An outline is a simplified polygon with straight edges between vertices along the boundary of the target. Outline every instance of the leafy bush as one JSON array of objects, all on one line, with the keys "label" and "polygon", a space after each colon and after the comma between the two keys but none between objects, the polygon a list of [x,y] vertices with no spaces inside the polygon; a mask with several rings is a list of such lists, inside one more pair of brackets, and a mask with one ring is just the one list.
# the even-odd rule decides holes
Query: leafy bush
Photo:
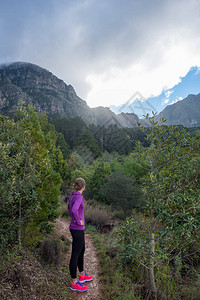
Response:
[{"label": "leafy bush", "polygon": [[126,212],[125,212],[121,209],[117,209],[119,210],[115,210],[114,213],[114,218],[118,219],[119,220],[125,220],[127,216]]},{"label": "leafy bush", "polygon": [[[150,285],[149,276],[151,264],[149,257],[151,254],[151,237],[149,234],[151,226],[151,222],[150,218],[146,217],[141,214],[134,213],[130,218],[127,218],[126,222],[122,225],[119,231],[118,240],[121,246],[121,255],[123,265],[129,265],[132,273],[135,279],[146,282],[146,288],[150,290]],[[163,242],[158,234],[155,235],[156,247],[154,257],[154,263],[156,283],[158,288],[158,292],[164,293],[169,296],[174,297],[177,291],[177,287],[176,285],[175,278],[179,272],[178,267],[173,275],[170,269],[169,258],[168,254],[172,244],[170,240]]]},{"label": "leafy bush", "polygon": [[[1,198],[0,205],[0,248],[4,249],[8,244],[12,245],[17,243],[22,244],[26,232],[48,232],[52,229],[48,221],[53,221],[58,215],[58,198],[62,181],[61,176],[68,177],[68,170],[66,162],[63,159],[60,149],[56,148],[56,135],[55,130],[52,126],[48,126],[48,121],[45,117],[41,119],[46,136],[42,130],[38,116],[30,106],[27,110],[21,105],[16,121],[0,115],[0,178],[1,182],[0,189]],[[33,226],[32,231],[30,226]]]},{"label": "leafy bush", "polygon": [[110,175],[106,176],[105,181],[105,183],[101,186],[100,191],[101,198],[104,203],[110,204],[115,208],[122,208],[125,213],[126,211],[126,214],[130,213],[133,208],[143,209],[142,208],[144,205],[143,195],[141,190],[135,181],[134,178],[121,172],[114,172]]},{"label": "leafy bush", "polygon": [[146,163],[146,162],[140,159],[134,157],[128,156],[119,156],[114,158],[110,161],[110,165],[112,172],[121,172],[134,178],[138,181],[143,177],[145,176],[149,169],[149,167]]},{"label": "leafy bush", "polygon": [[111,172],[110,165],[106,162],[101,161],[99,162],[98,162],[93,175],[90,182],[91,190],[92,194],[94,199],[99,200],[100,200],[101,196],[100,193],[100,189],[105,182],[106,175],[111,174]]}]

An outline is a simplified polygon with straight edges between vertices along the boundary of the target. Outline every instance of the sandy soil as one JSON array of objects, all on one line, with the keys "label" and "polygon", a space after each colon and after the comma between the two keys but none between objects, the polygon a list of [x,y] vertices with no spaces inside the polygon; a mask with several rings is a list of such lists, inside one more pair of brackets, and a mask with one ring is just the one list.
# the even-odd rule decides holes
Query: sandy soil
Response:
[{"label": "sandy soil", "polygon": [[[87,291],[82,293],[74,291],[71,291],[71,299],[74,300],[80,300],[84,299],[91,300],[101,300],[99,287],[100,285],[98,273],[98,269],[99,263],[98,261],[96,249],[93,243],[91,235],[86,232],[85,235],[85,239],[86,247],[84,259],[85,267],[85,271],[86,273],[94,276],[94,280],[93,281],[84,283],[84,285],[86,285],[89,287]],[[60,235],[64,235],[67,239],[72,240],[71,235],[69,229],[69,224],[67,220],[63,218],[59,218],[56,220],[55,231]],[[70,259],[71,253],[71,249],[67,258],[67,262],[68,264]]]}]

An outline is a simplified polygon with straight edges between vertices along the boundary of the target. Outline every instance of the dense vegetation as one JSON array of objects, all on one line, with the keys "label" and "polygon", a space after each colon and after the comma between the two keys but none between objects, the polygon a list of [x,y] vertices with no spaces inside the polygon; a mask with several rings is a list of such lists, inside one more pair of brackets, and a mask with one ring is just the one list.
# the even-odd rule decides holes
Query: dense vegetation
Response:
[{"label": "dense vegetation", "polygon": [[91,125],[87,126],[84,122],[80,117],[70,118],[52,118],[49,120],[55,127],[57,131],[63,134],[67,143],[71,149],[78,148],[79,145],[85,146],[89,149],[92,155],[93,159],[100,157],[102,153],[106,152],[111,153],[116,152],[122,155],[128,155],[136,144],[138,140],[142,142],[143,145],[149,145],[145,139],[146,133],[136,127],[132,128],[118,128],[117,125],[109,125],[108,127]]},{"label": "dense vegetation", "polygon": [[[194,276],[199,267],[200,241],[200,191],[199,174],[200,159],[199,150],[200,142],[199,128],[187,130],[181,126],[160,126],[151,118],[147,117],[151,126],[147,128],[117,128],[117,126],[102,127],[91,125],[87,126],[80,118],[48,119],[46,115],[37,115],[33,108],[24,109],[21,105],[14,120],[0,115],[0,173],[1,183],[0,192],[1,196],[0,209],[0,250],[2,255],[11,254],[13,246],[36,248],[52,229],[52,223],[59,215],[62,210],[58,201],[60,194],[68,196],[74,179],[80,176],[86,179],[86,190],[84,195],[86,202],[86,219],[89,224],[95,225],[99,230],[104,225],[117,223],[115,230],[105,237],[103,242],[99,234],[95,235],[96,244],[100,252],[100,258],[103,267],[104,261],[116,268],[116,276],[123,274],[126,283],[120,284],[118,279],[118,288],[110,291],[104,288],[105,299],[121,299],[125,290],[129,298],[134,289],[134,300],[140,297],[151,299],[179,299],[181,295],[180,287],[186,276]],[[66,204],[63,203],[62,215],[66,213]],[[114,276],[108,272],[107,276]]]},{"label": "dense vegetation", "polygon": [[50,229],[49,221],[53,221],[58,215],[58,198],[62,181],[67,179],[69,174],[67,164],[64,160],[61,150],[56,145],[56,132],[53,126],[48,124],[46,116],[42,116],[40,120],[38,116],[31,108],[27,111],[20,107],[15,120],[0,115],[0,175],[1,181],[0,192],[1,196],[0,209],[0,246],[1,250],[5,249],[8,245],[13,247],[17,242],[20,246],[26,240],[27,243],[37,243],[37,234],[41,233],[48,233]]}]

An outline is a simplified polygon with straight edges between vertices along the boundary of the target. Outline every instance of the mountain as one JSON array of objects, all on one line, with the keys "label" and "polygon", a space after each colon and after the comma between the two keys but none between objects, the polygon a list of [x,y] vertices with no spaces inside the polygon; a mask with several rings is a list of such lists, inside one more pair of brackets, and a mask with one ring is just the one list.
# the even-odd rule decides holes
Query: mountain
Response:
[{"label": "mountain", "polygon": [[25,103],[34,105],[37,111],[41,112],[45,111],[49,116],[58,115],[61,117],[70,117],[81,116],[84,121],[89,120],[95,123],[94,114],[84,101],[77,96],[72,86],[66,84],[48,71],[36,65],[28,63],[20,63],[18,62],[7,65],[2,65],[0,68],[0,111],[4,114],[9,114],[14,112],[19,101],[23,100]]},{"label": "mountain", "polygon": [[[167,120],[165,124],[170,125],[174,124],[175,125],[182,125],[188,127],[200,126],[200,94],[195,95],[191,94],[182,100],[176,98],[171,100],[173,104],[166,106],[155,118],[158,122],[162,116]],[[133,112],[137,111],[140,117],[146,115],[148,112],[151,117],[152,111],[156,112],[150,101],[146,100],[146,102],[140,95],[132,101],[126,103],[126,104],[116,107],[112,106],[111,109],[116,112],[119,111]],[[141,117],[139,120],[143,126],[149,126],[149,122],[145,119]],[[127,118],[128,113],[124,113]],[[171,95],[169,92],[169,96]]]},{"label": "mountain", "polygon": [[[10,64],[0,65],[0,113],[7,115],[11,115],[15,112],[17,104],[22,100],[27,104],[33,104],[38,112],[46,112],[48,116],[71,117],[79,116],[88,124],[103,125],[107,126],[111,124],[115,124],[119,127],[134,127],[137,121],[147,125],[144,120],[139,119],[135,112],[139,108],[143,115],[153,110],[151,103],[147,101],[136,103],[130,101],[129,106],[129,112],[123,113],[124,107],[120,107],[120,113],[116,114],[107,107],[102,107],[90,108],[85,101],[78,97],[73,87],[57,77],[47,70],[31,63],[16,62]],[[163,116],[167,120],[167,124],[180,124],[188,127],[195,126],[200,126],[200,94],[196,95],[191,94],[184,99],[173,104],[166,106],[162,112],[158,114],[157,119]],[[138,94],[136,98],[142,97]]]},{"label": "mountain", "polygon": [[14,63],[2,65],[0,67],[0,113],[7,115],[11,115],[15,112],[17,104],[21,101],[25,102],[25,104],[33,104],[38,112],[46,112],[48,116],[71,117],[79,116],[87,123],[103,126],[102,125],[116,124],[119,127],[132,127],[135,122],[139,118],[134,114],[132,114],[127,117],[122,114],[116,115],[108,108],[102,107],[90,108],[85,101],[78,97],[74,89],[71,85],[67,85],[63,80],[59,79],[49,71],[34,64],[22,62],[14,62]]},{"label": "mountain", "polygon": [[174,124],[175,125],[182,125],[186,127],[199,126],[200,126],[200,94],[196,95],[192,95],[189,95],[184,99],[166,107],[162,112],[157,115],[156,119],[159,120],[161,116],[162,117],[166,118],[167,120],[166,124],[170,125]]},{"label": "mountain", "polygon": [[95,115],[97,122],[97,124],[104,124],[105,126],[113,124],[114,125],[115,124],[119,127],[132,127],[136,126],[136,122],[139,122],[139,119],[137,115],[133,113],[124,113],[116,114],[111,111],[110,108],[106,107],[98,106],[100,107],[93,108],[93,111]]}]

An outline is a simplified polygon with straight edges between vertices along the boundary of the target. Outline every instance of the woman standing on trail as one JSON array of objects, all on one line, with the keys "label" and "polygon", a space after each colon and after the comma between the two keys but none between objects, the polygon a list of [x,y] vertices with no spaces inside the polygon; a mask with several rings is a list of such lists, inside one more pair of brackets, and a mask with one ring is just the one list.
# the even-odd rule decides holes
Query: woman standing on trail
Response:
[{"label": "woman standing on trail", "polygon": [[[82,193],[85,189],[85,180],[82,178],[77,178],[74,183],[73,190],[70,195],[69,198],[68,208],[71,219],[70,226],[70,230],[72,237],[72,250],[70,262],[69,267],[72,280],[70,288],[72,290],[81,292],[85,291],[89,288],[83,285],[84,282],[93,280],[93,276],[88,276],[84,271],[84,261],[85,243],[84,228],[85,230],[84,207]],[[77,280],[77,265],[80,273],[79,280]]]}]

